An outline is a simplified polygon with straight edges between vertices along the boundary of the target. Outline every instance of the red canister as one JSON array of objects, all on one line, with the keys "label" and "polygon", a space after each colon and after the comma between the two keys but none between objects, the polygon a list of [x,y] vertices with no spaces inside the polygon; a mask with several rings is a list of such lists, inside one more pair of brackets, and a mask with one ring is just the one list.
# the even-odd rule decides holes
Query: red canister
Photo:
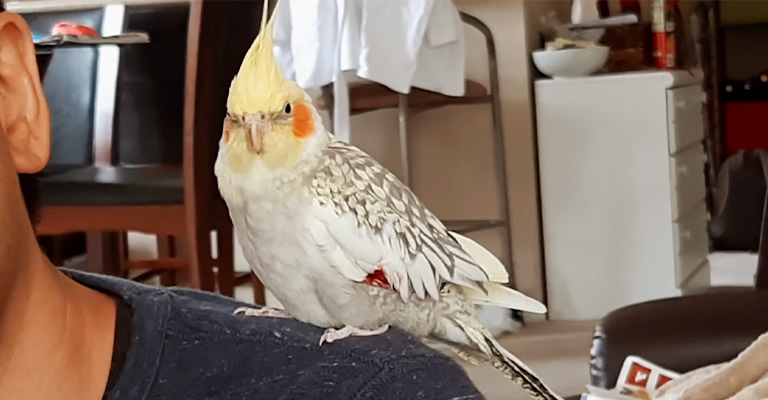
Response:
[{"label": "red canister", "polygon": [[653,55],[655,67],[661,69],[672,69],[676,68],[675,21],[676,2],[680,0],[654,0],[653,5],[652,31],[654,36]]}]

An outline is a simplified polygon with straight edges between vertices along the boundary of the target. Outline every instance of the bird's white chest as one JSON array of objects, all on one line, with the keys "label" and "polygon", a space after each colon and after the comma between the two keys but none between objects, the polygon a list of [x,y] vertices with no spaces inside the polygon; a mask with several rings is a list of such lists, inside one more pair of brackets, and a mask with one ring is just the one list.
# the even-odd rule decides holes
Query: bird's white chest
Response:
[{"label": "bird's white chest", "polygon": [[300,320],[320,326],[333,326],[339,322],[332,318],[323,307],[318,296],[318,275],[324,270],[321,265],[311,265],[312,261],[321,263],[323,259],[319,249],[314,245],[306,223],[312,211],[312,198],[308,191],[298,190],[287,195],[264,191],[257,193],[225,188],[222,193],[228,204],[236,235],[244,256],[250,267],[289,313]]},{"label": "bird's white chest", "polygon": [[278,191],[266,190],[259,191],[243,189],[240,197],[242,201],[227,201],[238,239],[245,255],[251,265],[257,272],[265,268],[276,269],[284,269],[299,261],[309,250],[308,241],[307,220],[311,211],[312,199],[308,191],[296,188],[287,193],[275,193]]}]

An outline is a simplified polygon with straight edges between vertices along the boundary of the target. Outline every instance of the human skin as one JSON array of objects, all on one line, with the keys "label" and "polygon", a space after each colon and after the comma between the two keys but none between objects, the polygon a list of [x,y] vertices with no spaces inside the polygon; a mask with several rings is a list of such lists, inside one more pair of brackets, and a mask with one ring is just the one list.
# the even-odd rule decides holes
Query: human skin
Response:
[{"label": "human skin", "polygon": [[109,296],[85,287],[71,280],[53,266],[40,249],[21,192],[18,173],[38,173],[47,163],[50,151],[50,117],[39,76],[30,30],[22,18],[10,12],[0,12],[0,399],[73,399],[97,400],[103,397],[109,372],[113,345],[116,305]]}]

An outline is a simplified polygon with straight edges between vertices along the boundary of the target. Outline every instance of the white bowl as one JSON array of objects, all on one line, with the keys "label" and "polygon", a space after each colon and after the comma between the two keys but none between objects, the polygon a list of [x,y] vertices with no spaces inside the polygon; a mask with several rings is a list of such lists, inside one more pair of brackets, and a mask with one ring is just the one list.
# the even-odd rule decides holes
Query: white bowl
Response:
[{"label": "white bowl", "polygon": [[605,46],[594,46],[596,47],[553,50],[539,50],[532,53],[533,60],[538,70],[544,74],[553,78],[571,78],[588,76],[600,70],[605,64],[609,55],[609,47]]}]

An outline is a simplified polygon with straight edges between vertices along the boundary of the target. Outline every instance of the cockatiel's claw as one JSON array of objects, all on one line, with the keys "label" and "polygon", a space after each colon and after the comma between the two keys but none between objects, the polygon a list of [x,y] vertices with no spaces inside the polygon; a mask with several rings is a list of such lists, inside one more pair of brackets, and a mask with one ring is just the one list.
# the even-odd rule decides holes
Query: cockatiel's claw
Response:
[{"label": "cockatiel's claw", "polygon": [[239,307],[234,311],[233,315],[241,314],[246,316],[259,317],[286,318],[292,318],[292,316],[284,311],[283,310],[266,307],[261,308],[243,307]]},{"label": "cockatiel's claw", "polygon": [[389,329],[389,325],[385,325],[381,327],[373,330],[368,330],[347,326],[339,330],[329,327],[321,337],[319,345],[321,345],[326,342],[329,343],[352,336],[373,336],[383,334]]}]

